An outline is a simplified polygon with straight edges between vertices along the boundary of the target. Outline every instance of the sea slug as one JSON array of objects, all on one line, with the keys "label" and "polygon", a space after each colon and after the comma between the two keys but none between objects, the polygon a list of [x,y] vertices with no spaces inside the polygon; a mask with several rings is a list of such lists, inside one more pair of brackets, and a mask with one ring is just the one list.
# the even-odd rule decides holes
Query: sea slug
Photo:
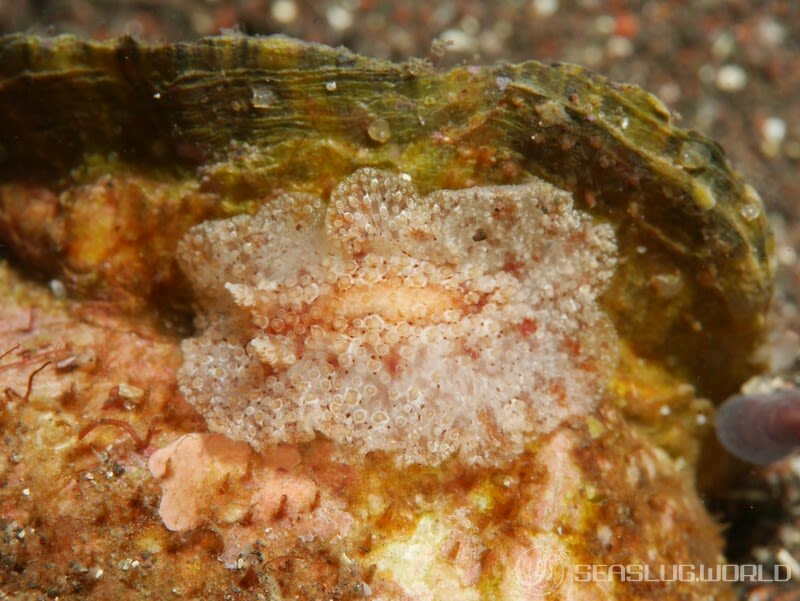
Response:
[{"label": "sea slug", "polygon": [[364,168],[341,181],[327,203],[305,194],[286,194],[254,214],[207,222],[192,228],[179,245],[178,259],[191,281],[200,304],[199,335],[183,342],[184,364],[178,373],[182,392],[215,430],[263,451],[276,444],[305,442],[320,434],[363,455],[374,450],[395,453],[399,463],[437,464],[456,453],[469,464],[493,462],[518,454],[534,435],[549,432],[570,416],[588,413],[595,405],[615,364],[617,342],[613,327],[597,303],[617,264],[614,230],[574,208],[570,195],[541,180],[510,186],[481,187],[419,195],[408,176]]}]

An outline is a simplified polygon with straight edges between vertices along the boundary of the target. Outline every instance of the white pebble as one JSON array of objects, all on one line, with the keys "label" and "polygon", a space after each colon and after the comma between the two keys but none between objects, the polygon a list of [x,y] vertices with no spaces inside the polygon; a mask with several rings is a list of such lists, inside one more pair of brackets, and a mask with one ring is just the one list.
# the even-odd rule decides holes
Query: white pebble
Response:
[{"label": "white pebble", "polygon": [[272,5],[271,13],[273,18],[278,22],[284,24],[292,23],[297,17],[298,13],[296,3],[292,0],[279,0]]},{"label": "white pebble", "polygon": [[353,14],[342,6],[334,5],[327,8],[326,15],[328,22],[332,28],[338,31],[343,31],[350,28],[353,22]]},{"label": "white pebble", "polygon": [[440,39],[444,41],[447,45],[447,48],[455,52],[465,52],[474,51],[477,47],[477,40],[459,29],[448,29],[441,34]]},{"label": "white pebble", "polygon": [[747,83],[747,74],[741,66],[733,64],[724,66],[717,72],[716,79],[716,84],[719,89],[726,92],[735,92],[744,89]]},{"label": "white pebble", "polygon": [[723,32],[716,37],[711,47],[711,52],[717,60],[722,61],[726,60],[732,53],[735,47],[735,38],[731,32]]},{"label": "white pebble", "polygon": [[54,296],[59,299],[63,299],[66,298],[66,290],[64,285],[59,279],[53,279],[49,282],[49,286]]},{"label": "white pebble", "polygon": [[607,49],[608,53],[611,58],[625,58],[631,55],[633,51],[633,44],[629,39],[622,36],[612,36],[607,43]]},{"label": "white pebble", "polygon": [[533,0],[533,9],[537,16],[544,17],[549,17],[558,11],[559,5],[558,0]]},{"label": "white pebble", "polygon": [[609,15],[601,15],[595,19],[594,23],[594,27],[597,32],[604,35],[610,35],[615,31],[616,27],[616,20]]},{"label": "white pebble", "polygon": [[780,144],[785,138],[787,130],[786,122],[782,119],[777,117],[770,117],[765,120],[762,127],[762,134],[765,141],[774,144]]},{"label": "white pebble", "polygon": [[786,35],[786,30],[784,26],[773,18],[768,17],[759,22],[756,30],[758,39],[766,45],[775,47],[783,43]]}]

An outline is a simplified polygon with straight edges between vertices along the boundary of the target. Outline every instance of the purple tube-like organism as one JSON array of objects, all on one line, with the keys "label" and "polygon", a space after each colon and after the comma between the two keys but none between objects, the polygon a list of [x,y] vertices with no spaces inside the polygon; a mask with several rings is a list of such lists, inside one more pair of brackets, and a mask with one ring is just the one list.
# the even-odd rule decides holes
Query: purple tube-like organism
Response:
[{"label": "purple tube-like organism", "polygon": [[788,455],[800,445],[800,389],[789,389],[754,395],[739,395],[730,398],[719,407],[716,416],[716,429],[718,438],[724,447],[734,455],[745,461],[762,465],[774,462]]}]

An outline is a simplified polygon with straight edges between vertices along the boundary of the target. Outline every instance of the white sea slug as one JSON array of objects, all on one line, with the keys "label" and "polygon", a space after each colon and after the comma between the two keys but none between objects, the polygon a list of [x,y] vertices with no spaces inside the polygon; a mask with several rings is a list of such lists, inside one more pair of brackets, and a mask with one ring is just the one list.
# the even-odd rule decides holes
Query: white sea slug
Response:
[{"label": "white sea slug", "polygon": [[569,194],[537,179],[521,185],[444,190],[421,197],[407,177],[363,168],[341,182],[326,203],[304,194],[286,194],[254,214],[204,223],[191,229],[179,245],[179,260],[199,300],[198,335],[183,342],[184,363],[179,372],[181,391],[205,417],[211,429],[245,441],[261,452],[281,443],[300,443],[321,435],[334,441],[344,455],[383,451],[393,453],[399,463],[437,464],[453,455],[470,464],[496,463],[523,451],[527,442],[552,430],[568,418],[592,411],[616,362],[614,329],[598,302],[616,266],[616,247],[612,228],[575,209]]}]

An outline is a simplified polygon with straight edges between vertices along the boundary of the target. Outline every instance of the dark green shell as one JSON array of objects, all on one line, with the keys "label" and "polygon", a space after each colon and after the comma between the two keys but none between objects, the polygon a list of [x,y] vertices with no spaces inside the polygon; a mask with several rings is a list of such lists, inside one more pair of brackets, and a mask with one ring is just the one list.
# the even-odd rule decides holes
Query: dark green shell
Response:
[{"label": "dark green shell", "polygon": [[[153,177],[195,179],[201,191],[217,195],[220,215],[248,210],[278,190],[302,189],[326,195],[336,182],[360,166],[377,166],[409,173],[422,191],[522,181],[534,174],[572,191],[579,205],[617,226],[623,262],[605,302],[621,333],[638,355],[657,359],[697,385],[701,393],[717,397],[729,393],[755,369],[750,357],[762,338],[773,273],[770,236],[760,198],[729,165],[720,147],[700,134],[675,128],[664,104],[634,85],[616,84],[574,65],[544,65],[539,62],[437,71],[422,60],[397,64],[361,57],[347,51],[282,38],[218,37],[187,43],[147,46],[128,37],[98,44],[65,37],[47,39],[18,35],[0,39],[0,184],[26,179],[47,183],[61,190],[80,177],[80,167],[97,155],[117,170],[136,169]],[[163,236],[176,237],[166,224]]]}]

